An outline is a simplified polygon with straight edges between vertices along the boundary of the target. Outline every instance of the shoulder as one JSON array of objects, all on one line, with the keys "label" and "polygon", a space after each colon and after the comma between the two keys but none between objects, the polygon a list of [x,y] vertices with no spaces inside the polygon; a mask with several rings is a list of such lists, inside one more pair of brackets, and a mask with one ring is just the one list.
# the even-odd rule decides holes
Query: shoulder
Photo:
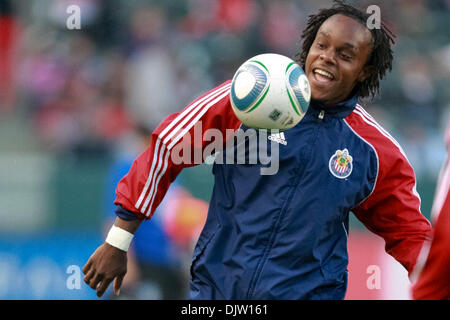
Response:
[{"label": "shoulder", "polygon": [[417,199],[421,200],[416,190],[416,179],[414,170],[405,153],[401,146],[363,107],[358,104],[352,113],[344,119],[345,121],[352,130],[362,139],[372,146],[375,151],[377,157],[378,165],[377,185],[375,189],[385,188],[383,181],[390,181],[386,184],[392,187],[407,184]]},{"label": "shoulder", "polygon": [[190,130],[196,124],[201,120],[202,125],[207,128],[212,127],[221,127],[222,122],[230,122],[234,125],[237,120],[233,116],[232,108],[230,107],[229,96],[231,85],[231,80],[228,80],[209,91],[200,95],[179,112],[171,114],[163,121],[159,125],[154,132],[165,144],[178,133],[183,133],[180,137]]},{"label": "shoulder", "polygon": [[416,179],[414,170],[400,144],[361,106],[357,105],[353,112],[345,118],[345,121],[350,128],[365,141],[370,144],[375,151],[377,156],[378,166],[378,171],[377,180],[374,193],[385,196],[386,192],[393,192],[397,188],[405,188],[413,194],[416,201],[417,199],[420,207],[420,197],[416,190]]},{"label": "shoulder", "polygon": [[208,91],[200,95],[194,100],[192,101],[190,105],[201,105],[201,104],[205,105],[211,102],[212,101],[218,101],[223,99],[223,97],[228,96],[231,90],[231,80],[228,80]]},{"label": "shoulder", "polygon": [[368,144],[375,150],[381,166],[386,166],[391,167],[397,161],[403,162],[409,166],[411,165],[402,147],[391,134],[380,125],[361,105],[357,104],[353,112],[348,116],[344,120],[350,128],[357,136]]}]

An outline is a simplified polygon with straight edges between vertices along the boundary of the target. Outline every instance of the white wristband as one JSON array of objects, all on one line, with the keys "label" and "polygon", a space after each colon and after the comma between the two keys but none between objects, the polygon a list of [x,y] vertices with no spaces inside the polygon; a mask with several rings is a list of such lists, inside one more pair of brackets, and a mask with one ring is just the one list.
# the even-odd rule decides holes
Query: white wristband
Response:
[{"label": "white wristband", "polygon": [[131,233],[114,225],[113,225],[110,230],[105,241],[106,242],[115,247],[126,252],[128,251],[130,245],[134,235]]}]

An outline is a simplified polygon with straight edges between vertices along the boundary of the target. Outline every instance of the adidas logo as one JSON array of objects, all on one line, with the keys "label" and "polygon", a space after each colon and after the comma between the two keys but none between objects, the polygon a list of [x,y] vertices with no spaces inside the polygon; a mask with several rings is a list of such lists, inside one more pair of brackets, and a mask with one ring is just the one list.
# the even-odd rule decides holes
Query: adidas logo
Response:
[{"label": "adidas logo", "polygon": [[285,136],[283,132],[279,133],[276,133],[272,134],[269,136],[268,137],[269,140],[285,145],[287,145],[287,140],[286,142]]}]

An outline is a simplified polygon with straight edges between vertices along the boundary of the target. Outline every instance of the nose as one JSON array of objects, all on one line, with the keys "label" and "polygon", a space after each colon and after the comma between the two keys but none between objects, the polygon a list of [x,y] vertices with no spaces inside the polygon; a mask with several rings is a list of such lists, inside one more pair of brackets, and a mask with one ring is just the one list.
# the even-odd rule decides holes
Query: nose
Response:
[{"label": "nose", "polygon": [[336,61],[333,53],[329,50],[328,51],[321,53],[319,57],[320,59],[321,60],[327,64],[331,64],[332,65],[336,64]]}]

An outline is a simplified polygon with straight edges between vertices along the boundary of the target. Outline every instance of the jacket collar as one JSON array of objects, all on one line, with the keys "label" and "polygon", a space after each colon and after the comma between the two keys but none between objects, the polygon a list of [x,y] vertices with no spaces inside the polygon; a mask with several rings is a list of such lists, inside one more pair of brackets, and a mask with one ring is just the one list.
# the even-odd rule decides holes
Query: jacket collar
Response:
[{"label": "jacket collar", "polygon": [[358,100],[358,95],[354,95],[348,99],[338,103],[334,105],[325,106],[324,104],[319,101],[315,100],[311,100],[310,106],[308,111],[314,116],[318,116],[323,109],[326,116],[331,116],[337,118],[344,118],[349,115],[353,111],[357,104]]}]

